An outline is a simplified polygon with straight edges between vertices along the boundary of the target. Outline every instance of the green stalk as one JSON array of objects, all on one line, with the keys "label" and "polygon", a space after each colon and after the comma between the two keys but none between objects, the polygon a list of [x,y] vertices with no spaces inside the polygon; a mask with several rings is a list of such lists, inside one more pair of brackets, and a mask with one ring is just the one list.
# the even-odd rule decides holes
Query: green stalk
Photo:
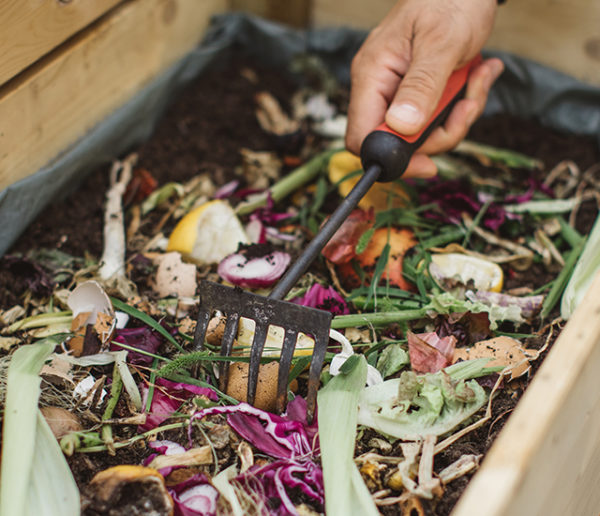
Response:
[{"label": "green stalk", "polygon": [[166,358],[138,348],[122,343],[115,341],[111,341],[111,344],[133,352],[141,354],[147,356],[151,358],[165,362],[171,362],[171,359]]},{"label": "green stalk", "polygon": [[421,318],[426,317],[431,308],[425,308],[392,312],[367,313],[359,314],[342,315],[334,317],[331,324],[331,329],[341,329],[345,328],[369,325],[378,326],[390,324],[401,321],[408,321]]},{"label": "green stalk", "polygon": [[473,223],[468,227],[462,243],[462,247],[467,248],[473,229],[479,225],[483,217],[491,204],[492,201],[486,201],[478,212],[473,220]]},{"label": "green stalk", "polygon": [[[113,371],[113,375],[111,389],[111,396],[108,402],[102,417],[103,421],[111,419],[117,404],[123,388],[123,383],[116,362]],[[112,428],[110,424],[105,424],[102,428],[101,437],[111,455],[115,455],[114,441],[113,439]]]},{"label": "green stalk", "polygon": [[266,205],[268,201],[269,197],[275,202],[280,201],[296,190],[316,177],[320,172],[333,154],[339,151],[339,149],[324,151],[294,170],[251,201],[240,203],[235,210],[238,216],[248,215],[257,209]]},{"label": "green stalk", "polygon": [[512,168],[541,169],[544,164],[539,160],[523,154],[506,149],[499,148],[466,140],[464,140],[452,151],[460,154],[464,154],[476,157],[484,157],[496,164],[503,164]]},{"label": "green stalk", "polygon": [[[157,434],[161,432],[181,428],[187,426],[189,422],[185,421],[185,422],[174,423],[158,427],[141,434],[139,434],[126,440],[121,442],[113,443],[112,448],[117,449],[126,447],[138,441]],[[110,449],[105,445],[99,445],[97,446],[92,446],[78,449],[77,452],[88,453],[103,452]]]},{"label": "green stalk", "polygon": [[546,318],[560,299],[565,288],[570,278],[579,257],[582,252],[585,245],[586,239],[582,239],[578,245],[571,250],[560,273],[556,278],[548,295],[544,301],[540,315],[542,319]]},{"label": "green stalk", "polygon": [[561,235],[572,248],[574,248],[579,245],[584,237],[574,228],[565,221],[563,217],[557,217],[561,228]]},{"label": "green stalk", "polygon": [[28,317],[15,322],[8,327],[6,331],[10,334],[20,330],[43,327],[56,324],[66,323],[70,324],[72,320],[72,311],[63,311],[59,312],[43,313]]},{"label": "green stalk", "polygon": [[439,247],[455,241],[459,239],[465,235],[465,229],[458,227],[456,229],[445,231],[438,235],[429,238],[420,242],[420,244],[424,249],[428,249],[434,247]]},{"label": "green stalk", "polygon": [[150,375],[148,393],[144,412],[149,413],[151,406],[155,388],[155,383],[157,374],[156,373],[156,369],[158,365],[158,358],[154,358],[152,365],[152,371]]}]

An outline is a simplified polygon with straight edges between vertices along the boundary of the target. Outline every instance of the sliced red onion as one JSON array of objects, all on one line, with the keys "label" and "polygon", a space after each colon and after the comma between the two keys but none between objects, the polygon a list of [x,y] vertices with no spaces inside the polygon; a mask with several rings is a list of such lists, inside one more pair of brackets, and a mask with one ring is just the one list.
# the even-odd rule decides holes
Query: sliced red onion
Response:
[{"label": "sliced red onion", "polygon": [[[179,382],[174,382],[161,378],[157,378],[155,383],[159,388],[155,389],[151,404],[150,410],[147,415],[146,422],[138,427],[139,432],[144,432],[155,428],[168,418],[181,406],[183,402],[192,398],[196,395],[205,396],[214,401],[218,399],[217,394],[212,389]],[[141,389],[143,393],[143,404],[145,405],[148,394],[148,387],[143,385]]]},{"label": "sliced red onion", "polygon": [[256,218],[251,220],[245,227],[245,231],[248,238],[251,243],[261,244],[266,243],[266,230],[264,224],[260,220]]},{"label": "sliced red onion", "polygon": [[215,516],[217,508],[217,502],[219,495],[218,491],[209,483],[207,477],[202,474],[195,474],[186,480],[168,488],[169,493],[171,496],[175,505],[175,516]]},{"label": "sliced red onion", "polygon": [[148,441],[148,446],[163,455],[167,455],[180,454],[186,451],[184,447],[179,444],[172,441],[166,440]]},{"label": "sliced red onion", "polygon": [[172,496],[179,513],[183,516],[208,516],[216,514],[217,500],[219,495],[217,490],[212,486],[208,484],[199,484],[184,491],[179,494],[175,494]]},{"label": "sliced red onion", "polygon": [[248,259],[243,253],[235,253],[228,256],[221,261],[218,267],[218,274],[226,281],[237,286],[251,288],[257,288],[268,287],[274,284],[283,274],[290,262],[291,258],[289,254],[281,251],[274,251],[262,257],[252,258]]},{"label": "sliced red onion", "polygon": [[222,199],[230,197],[235,191],[238,187],[240,183],[239,180],[233,180],[218,188],[214,194],[214,199]]}]

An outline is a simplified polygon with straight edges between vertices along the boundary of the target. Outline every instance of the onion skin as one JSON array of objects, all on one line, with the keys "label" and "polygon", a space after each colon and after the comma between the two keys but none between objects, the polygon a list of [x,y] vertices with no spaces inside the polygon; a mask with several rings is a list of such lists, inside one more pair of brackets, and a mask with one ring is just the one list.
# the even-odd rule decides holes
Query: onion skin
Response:
[{"label": "onion skin", "polygon": [[282,276],[290,262],[291,258],[289,254],[281,251],[273,251],[262,257],[251,258],[249,259],[242,253],[235,253],[228,256],[221,261],[218,267],[218,274],[224,280],[234,285],[253,289],[270,287]]}]

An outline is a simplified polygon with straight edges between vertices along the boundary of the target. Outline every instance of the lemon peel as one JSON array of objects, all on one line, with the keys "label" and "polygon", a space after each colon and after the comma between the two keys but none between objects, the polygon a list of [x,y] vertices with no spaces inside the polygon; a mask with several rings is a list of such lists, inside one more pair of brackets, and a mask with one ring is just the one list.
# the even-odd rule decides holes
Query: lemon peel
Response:
[{"label": "lemon peel", "polygon": [[[410,196],[398,182],[389,182],[387,183],[376,183],[371,187],[363,198],[359,201],[358,206],[365,210],[372,208],[377,211],[403,207],[407,205]],[[333,185],[341,181],[338,185],[338,193],[345,198],[358,181],[361,176],[357,175],[342,181],[343,178],[355,171],[363,169],[360,158],[347,151],[341,151],[336,153],[330,158],[328,172],[329,179]]]},{"label": "lemon peel", "polygon": [[236,251],[240,243],[249,243],[248,237],[234,211],[227,202],[217,199],[205,203],[192,210],[183,217],[176,226],[170,236],[167,247],[167,251],[176,251],[181,253],[186,259],[200,263],[217,263],[230,254]]},{"label": "lemon peel", "polygon": [[504,277],[502,269],[498,264],[476,257],[464,254],[456,253],[432,254],[429,272],[436,282],[445,279],[456,279],[466,285],[471,282],[475,289],[484,291],[499,292],[502,290]]}]

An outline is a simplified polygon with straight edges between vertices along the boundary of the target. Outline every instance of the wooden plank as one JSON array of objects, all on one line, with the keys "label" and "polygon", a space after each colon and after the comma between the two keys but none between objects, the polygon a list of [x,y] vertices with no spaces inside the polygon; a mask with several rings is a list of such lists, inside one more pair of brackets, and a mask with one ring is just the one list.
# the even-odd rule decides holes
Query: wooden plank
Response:
[{"label": "wooden plank", "polygon": [[288,0],[284,1],[278,0],[231,0],[230,4],[232,11],[243,11],[290,25],[297,27],[306,27],[309,21],[311,10],[311,0]]},{"label": "wooden plank", "polygon": [[395,3],[395,0],[371,0],[367,2],[363,0],[313,0],[311,20],[313,24],[320,27],[329,26],[345,26],[368,29],[373,28],[387,13]]},{"label": "wooden plank", "polygon": [[491,48],[513,52],[564,72],[591,84],[600,85],[600,3],[596,0],[529,0],[525,1],[509,1],[499,9],[494,30],[487,46]]},{"label": "wooden plank", "polygon": [[37,0],[33,1],[13,0],[0,0],[0,83],[1,85],[64,41],[123,0],[73,0],[69,1],[59,0]]},{"label": "wooden plank", "polygon": [[[508,51],[539,62],[573,76],[591,84],[600,85],[600,2],[596,0],[537,0],[515,1],[509,0],[499,8],[494,29],[486,48]],[[369,29],[375,26],[386,14],[394,4],[396,0],[344,0],[313,0],[312,21],[316,26],[335,26],[346,25],[354,27]]]},{"label": "wooden plank", "polygon": [[134,0],[118,7],[107,17],[102,19],[44,60],[0,89],[0,190],[36,171],[49,162],[101,120],[130,98],[134,93],[199,42],[211,15],[226,9],[226,0]]},{"label": "wooden plank", "polygon": [[480,470],[474,477],[451,516],[471,516],[475,514],[490,516],[562,516],[566,515],[597,516],[600,512],[600,435],[598,431],[600,425],[600,298],[597,294],[600,288],[600,274],[598,274],[587,295],[562,332],[494,444],[486,456]]}]

